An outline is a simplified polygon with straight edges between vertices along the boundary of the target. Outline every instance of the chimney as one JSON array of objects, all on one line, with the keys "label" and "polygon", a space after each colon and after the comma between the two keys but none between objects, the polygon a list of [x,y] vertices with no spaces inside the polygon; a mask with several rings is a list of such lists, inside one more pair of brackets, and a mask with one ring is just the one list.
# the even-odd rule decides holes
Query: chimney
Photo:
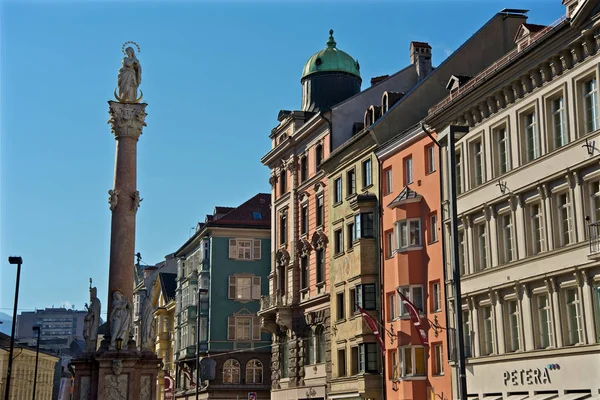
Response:
[{"label": "chimney", "polygon": [[410,60],[412,65],[415,65],[417,76],[419,81],[423,79],[432,71],[431,52],[431,47],[428,43],[412,41],[410,45]]},{"label": "chimney", "polygon": [[382,75],[384,76],[379,76],[371,78],[371,86],[375,86],[376,85],[382,81],[388,78],[390,76],[388,75]]}]

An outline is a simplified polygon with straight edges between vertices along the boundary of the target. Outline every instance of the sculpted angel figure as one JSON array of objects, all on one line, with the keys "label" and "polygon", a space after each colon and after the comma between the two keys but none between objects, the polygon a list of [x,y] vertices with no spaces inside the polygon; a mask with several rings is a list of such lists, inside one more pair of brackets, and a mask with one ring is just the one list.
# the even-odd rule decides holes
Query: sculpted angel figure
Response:
[{"label": "sculpted angel figure", "polygon": [[141,84],[142,72],[141,66],[139,61],[136,57],[133,47],[127,47],[125,50],[126,55],[122,60],[122,66],[118,73],[118,100],[122,102],[135,102],[137,99],[137,90],[140,84]]},{"label": "sculpted angel figure", "polygon": [[101,306],[99,299],[97,297],[97,289],[98,288],[94,287],[90,289],[90,305],[88,308],[88,313],[85,318],[86,322],[86,329],[85,336],[87,344],[88,351],[96,351],[96,346],[98,334],[98,329],[100,320]]},{"label": "sculpted angel figure", "polygon": [[112,311],[111,309],[110,319],[111,337],[110,349],[114,351],[115,347],[116,339],[122,339],[127,344],[129,334],[131,319],[131,312],[132,308],[130,303],[128,301],[118,290],[113,293]]},{"label": "sculpted angel figure", "polygon": [[152,304],[153,288],[151,287],[147,291],[147,293],[143,301],[142,307],[141,324],[141,344],[142,350],[152,350],[152,346],[154,341],[155,332],[154,325],[154,308]]}]

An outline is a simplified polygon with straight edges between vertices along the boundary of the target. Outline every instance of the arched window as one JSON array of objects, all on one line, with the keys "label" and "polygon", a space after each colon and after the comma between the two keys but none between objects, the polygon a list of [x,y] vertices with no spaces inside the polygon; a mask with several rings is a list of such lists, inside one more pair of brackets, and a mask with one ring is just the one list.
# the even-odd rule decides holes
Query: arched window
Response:
[{"label": "arched window", "polygon": [[249,361],[246,365],[246,377],[245,384],[263,384],[263,365],[258,359],[254,359]]},{"label": "arched window", "polygon": [[224,363],[223,370],[223,382],[227,384],[240,384],[240,365],[238,361],[234,359],[229,359]]},{"label": "arched window", "polygon": [[324,329],[321,325],[317,328],[316,335],[316,362],[319,363],[324,363],[325,361],[325,346],[326,348],[325,337]]},{"label": "arched window", "polygon": [[309,366],[310,365],[315,363],[315,337],[313,332],[312,329],[308,329],[308,331],[305,337],[306,354],[305,356],[306,362]]}]

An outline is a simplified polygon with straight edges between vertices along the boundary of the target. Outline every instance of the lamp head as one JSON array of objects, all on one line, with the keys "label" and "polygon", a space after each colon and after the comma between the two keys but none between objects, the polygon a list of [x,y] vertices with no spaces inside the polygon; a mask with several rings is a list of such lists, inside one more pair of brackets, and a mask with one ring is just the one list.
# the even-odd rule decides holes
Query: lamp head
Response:
[{"label": "lamp head", "polygon": [[9,256],[8,258],[9,264],[15,265],[18,264],[22,264],[22,258],[19,256]]},{"label": "lamp head", "polygon": [[122,350],[122,346],[123,340],[122,338],[119,338],[115,340],[115,346],[118,351]]}]

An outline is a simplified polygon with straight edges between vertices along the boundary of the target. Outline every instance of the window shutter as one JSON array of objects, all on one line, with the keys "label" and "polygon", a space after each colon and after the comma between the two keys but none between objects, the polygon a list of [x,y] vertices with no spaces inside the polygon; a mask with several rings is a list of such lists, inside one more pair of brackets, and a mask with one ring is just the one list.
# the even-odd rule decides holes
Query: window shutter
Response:
[{"label": "window shutter", "polygon": [[357,239],[361,238],[361,215],[359,214],[357,215],[355,215],[355,232],[356,230],[355,238]]},{"label": "window shutter", "polygon": [[235,299],[236,291],[236,277],[234,276],[229,276],[229,285],[228,298],[231,299]]},{"label": "window shutter", "polygon": [[253,317],[252,319],[253,323],[252,330],[252,339],[255,340],[261,340],[260,321],[258,317]]},{"label": "window shutter", "polygon": [[362,308],[363,308],[362,299],[362,295],[363,289],[362,285],[357,285],[355,293],[356,293],[356,297],[355,301],[358,306]]},{"label": "window shutter", "polygon": [[252,299],[255,300],[259,300],[261,296],[261,277],[253,277],[252,292]]},{"label": "window shutter", "polygon": [[228,319],[228,340],[234,340],[236,339],[235,334],[236,329],[235,318],[234,316],[229,316]]},{"label": "window shutter", "polygon": [[237,240],[235,239],[231,239],[230,237],[229,242],[229,258],[232,259],[237,259]]},{"label": "window shutter", "polygon": [[261,258],[261,240],[259,239],[254,239],[253,250],[253,259],[256,260],[260,260]]}]

